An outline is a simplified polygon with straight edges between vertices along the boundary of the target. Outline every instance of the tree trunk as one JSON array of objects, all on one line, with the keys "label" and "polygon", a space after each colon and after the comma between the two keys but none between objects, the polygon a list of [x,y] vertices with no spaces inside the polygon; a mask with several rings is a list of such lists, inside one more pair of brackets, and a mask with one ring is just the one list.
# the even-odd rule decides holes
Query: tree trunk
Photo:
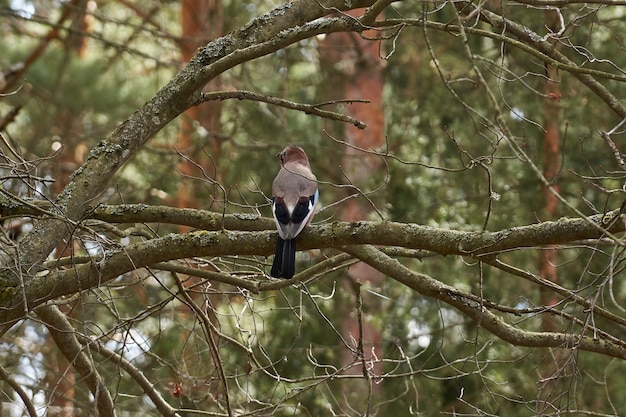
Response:
[{"label": "tree trunk", "polygon": [[[218,181],[222,177],[219,173],[218,162],[221,156],[220,116],[221,112],[221,101],[212,101],[199,106],[190,107],[183,115],[181,121],[181,129],[176,149],[192,160],[182,159],[178,166],[179,171],[182,176],[181,185],[178,191],[176,207],[198,208],[202,206],[206,207],[207,202],[200,203],[197,198],[207,194],[194,189],[194,183],[184,177],[197,174],[197,169],[193,162],[201,165],[207,174],[214,176],[214,180]],[[182,0],[182,33],[183,39],[180,43],[182,61],[185,65],[196,52],[198,48],[210,41],[221,36],[223,32],[223,10],[221,0]],[[208,91],[219,90],[220,80],[217,76],[204,87]],[[202,130],[207,135],[198,139],[198,132]],[[210,159],[206,153],[211,154]]]},{"label": "tree trunk", "polygon": [[[558,69],[551,65],[546,65],[547,81],[545,86],[544,113],[544,127],[542,167],[544,177],[551,183],[551,191],[547,186],[542,186],[542,220],[546,221],[555,220],[558,216],[558,200],[555,194],[559,192],[559,187],[557,182],[561,163],[560,135],[559,131],[561,120],[560,98],[561,94]],[[557,390],[561,385],[559,375],[562,371],[563,351],[557,348],[544,353],[540,370],[542,383],[539,388],[538,415],[550,410],[553,401],[560,396]],[[542,247],[539,260],[539,276],[556,284],[559,280],[557,267],[558,259],[558,250],[556,246],[552,245]],[[544,313],[541,317],[541,330],[545,332],[559,332],[559,327],[558,319],[553,315]],[[558,32],[559,18],[558,13],[552,9],[545,12],[546,26],[554,33]],[[556,306],[559,300],[555,297],[555,293],[541,286],[541,300],[543,305],[547,307]]]},{"label": "tree trunk", "polygon": [[[329,82],[325,84],[325,98],[330,100],[343,99],[364,99],[371,103],[354,103],[346,106],[346,114],[367,123],[367,129],[360,129],[344,123],[336,134],[354,147],[368,150],[380,148],[385,142],[383,107],[383,72],[379,53],[380,43],[365,39],[375,37],[378,32],[366,29],[361,36],[355,33],[337,33],[328,35],[320,45],[322,65]],[[360,261],[347,271],[353,285],[346,285],[346,291],[355,291],[357,314],[351,314],[355,305],[346,305],[347,310],[343,315],[342,331],[346,340],[356,340],[364,363],[375,359],[382,351],[382,338],[380,329],[367,320],[368,311],[382,311],[381,299],[361,290],[361,284],[376,289],[382,284],[384,276],[381,272]],[[365,190],[373,186],[367,181],[373,179],[383,166],[381,159],[348,146],[342,159],[341,171],[347,176],[349,182],[359,189]],[[354,390],[352,386],[343,396],[352,407],[363,407],[365,398],[367,405],[371,403],[371,394],[380,387],[372,382],[382,371],[382,365],[375,362],[375,366],[363,371],[367,384],[361,386],[362,390]],[[364,220],[368,219],[374,210],[369,201],[364,198],[349,198],[342,207],[341,219],[345,221]],[[344,362],[349,363],[355,360],[352,352],[345,350]],[[357,16],[363,13],[363,9],[350,11],[350,15]],[[368,405],[363,415],[369,415],[370,409]],[[354,194],[356,189],[349,189],[347,194]],[[345,182],[345,178],[337,180]]]}]

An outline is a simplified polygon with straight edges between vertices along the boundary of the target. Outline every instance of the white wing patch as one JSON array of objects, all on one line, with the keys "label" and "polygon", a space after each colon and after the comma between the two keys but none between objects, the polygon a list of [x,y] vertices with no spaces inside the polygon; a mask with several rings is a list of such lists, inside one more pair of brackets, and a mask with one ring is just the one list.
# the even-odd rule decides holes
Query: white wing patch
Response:
[{"label": "white wing patch", "polygon": [[[308,211],[306,216],[301,223],[295,224],[291,222],[287,224],[283,224],[279,222],[275,215],[276,209],[276,203],[273,201],[272,208],[272,212],[280,237],[286,240],[295,238],[310,222],[315,212],[315,208],[319,198],[319,190],[316,191],[313,197],[313,201],[308,200]],[[287,206],[290,217],[292,215],[295,208],[295,206]]]}]

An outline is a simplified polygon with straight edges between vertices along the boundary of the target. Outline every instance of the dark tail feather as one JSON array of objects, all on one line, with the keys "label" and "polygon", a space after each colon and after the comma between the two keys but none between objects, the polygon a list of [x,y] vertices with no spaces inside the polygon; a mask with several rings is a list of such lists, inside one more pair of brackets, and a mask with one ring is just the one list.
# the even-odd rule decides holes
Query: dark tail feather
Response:
[{"label": "dark tail feather", "polygon": [[282,238],[278,237],[278,241],[276,247],[275,255],[270,273],[272,277],[278,278],[282,276],[282,260],[284,248],[284,244],[285,242]]},{"label": "dark tail feather", "polygon": [[296,240],[294,239],[285,240],[279,237],[277,243],[275,255],[270,273],[272,277],[280,278],[291,279],[295,273],[295,264]]},{"label": "dark tail feather", "polygon": [[286,279],[291,279],[295,273],[295,265],[296,243],[296,239],[286,240],[284,246],[282,256],[282,277]]}]

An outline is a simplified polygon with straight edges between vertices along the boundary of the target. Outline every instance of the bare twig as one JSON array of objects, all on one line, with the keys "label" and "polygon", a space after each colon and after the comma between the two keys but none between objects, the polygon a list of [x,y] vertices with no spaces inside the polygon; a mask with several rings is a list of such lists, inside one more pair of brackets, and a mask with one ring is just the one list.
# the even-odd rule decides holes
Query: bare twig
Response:
[{"label": "bare twig", "polygon": [[229,416],[233,416],[233,410],[231,409],[230,398],[228,383],[217,343],[214,336],[214,331],[215,327],[206,313],[191,297],[176,273],[171,273],[174,280],[184,301],[201,320],[203,330],[207,339],[215,367],[216,367],[222,385],[226,407]]},{"label": "bare twig", "polygon": [[[238,90],[240,91],[224,91],[208,93],[203,93],[199,99],[195,104],[199,104],[206,101],[232,99],[247,100],[263,102],[285,108],[302,112],[324,118],[351,124],[360,129],[364,129],[368,126],[363,122],[353,117],[330,111],[320,109],[320,105],[326,105],[330,104],[329,102],[315,105],[302,104],[287,100],[266,95],[262,95],[249,91]],[[347,102],[363,102],[363,100],[347,100]]]},{"label": "bare twig", "polygon": [[467,316],[480,323],[482,327],[500,338],[514,345],[532,347],[557,347],[575,350],[579,349],[598,353],[617,358],[626,359],[626,349],[621,345],[615,345],[614,340],[596,339],[583,335],[563,333],[541,332],[528,331],[515,327],[488,310],[483,308],[482,304],[473,300],[474,296],[470,294],[462,295],[460,291],[436,280],[427,275],[413,271],[393,259],[388,257],[371,245],[343,247],[345,251],[352,254],[371,266],[381,271],[403,284],[424,295],[438,299],[456,308]]},{"label": "bare twig", "polygon": [[77,333],[77,337],[81,344],[95,351],[107,360],[117,364],[122,369],[128,373],[155,405],[163,417],[178,417],[180,416],[173,407],[169,405],[155,388],[155,384],[146,378],[144,374],[128,360],[121,355],[108,348],[102,343],[86,336]]},{"label": "bare twig", "polygon": [[72,326],[64,314],[55,305],[42,305],[35,310],[39,318],[44,322],[56,344],[67,360],[81,376],[84,381],[93,395],[98,412],[101,417],[115,417],[115,407],[109,391],[104,381],[93,362],[83,350],[76,336],[76,331]]},{"label": "bare twig", "polygon": [[365,356],[363,338],[362,296],[361,291],[361,284],[357,281],[353,281],[356,297],[357,322],[358,324],[358,339],[357,346],[358,358],[360,359],[362,368],[363,376],[366,380],[368,392],[367,399],[367,407],[364,416],[368,417],[371,413],[372,403],[372,381],[369,368],[368,368]]},{"label": "bare twig", "polygon": [[626,124],[626,118],[625,118],[613,128],[609,131],[604,131],[600,132],[601,137],[603,138],[613,153],[615,159],[622,170],[626,172],[626,164],[624,161],[623,154],[618,150],[617,146],[610,136],[616,132],[625,122]]},{"label": "bare twig", "polygon": [[33,403],[26,392],[22,387],[22,385],[13,379],[9,373],[3,368],[5,367],[0,366],[0,379],[1,379],[8,383],[11,387],[18,395],[22,400],[26,409],[31,417],[37,417],[38,415],[37,411]]}]

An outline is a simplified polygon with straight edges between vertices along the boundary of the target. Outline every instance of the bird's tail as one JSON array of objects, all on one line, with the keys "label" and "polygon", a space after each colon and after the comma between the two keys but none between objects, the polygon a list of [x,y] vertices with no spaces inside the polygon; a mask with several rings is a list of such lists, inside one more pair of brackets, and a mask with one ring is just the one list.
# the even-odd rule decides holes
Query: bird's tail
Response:
[{"label": "bird's tail", "polygon": [[291,279],[295,273],[295,263],[296,243],[296,239],[285,240],[279,237],[277,243],[275,255],[270,273],[272,277],[280,278]]}]

